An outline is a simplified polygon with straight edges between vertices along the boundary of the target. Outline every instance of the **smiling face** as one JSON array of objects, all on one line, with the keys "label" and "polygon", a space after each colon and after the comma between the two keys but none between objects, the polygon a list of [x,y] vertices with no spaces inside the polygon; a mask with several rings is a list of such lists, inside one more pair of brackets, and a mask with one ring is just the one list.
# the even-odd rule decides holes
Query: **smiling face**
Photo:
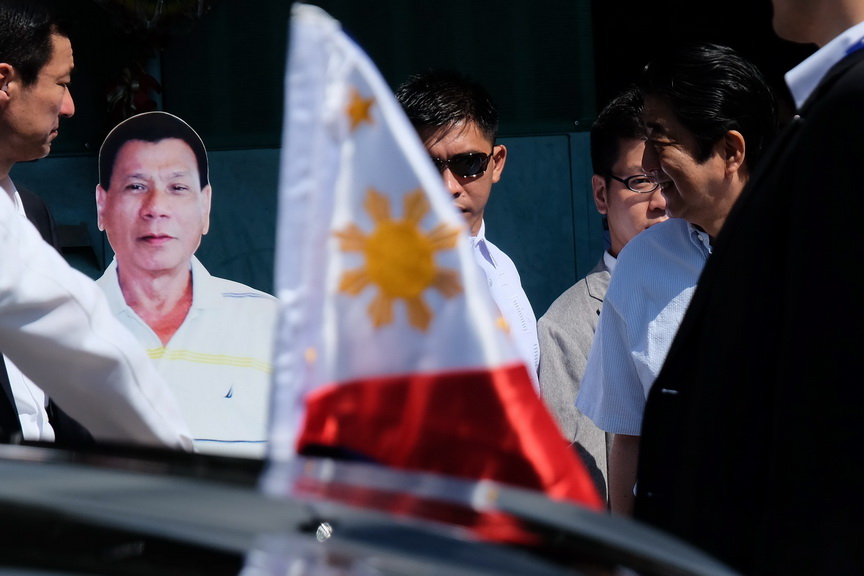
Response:
[{"label": "smiling face", "polygon": [[190,146],[180,139],[166,139],[155,143],[136,140],[127,141],[120,149],[115,162],[108,191],[98,186],[96,192],[97,211],[100,228],[105,229],[123,275],[155,275],[188,273],[190,259],[199,246],[201,237],[209,228],[211,189],[209,185],[201,189],[196,157]]},{"label": "smiling face", "polygon": [[462,212],[473,236],[479,232],[485,207],[488,201],[492,185],[500,180],[506,159],[506,148],[502,145],[495,146],[473,122],[459,124],[449,129],[439,129],[431,128],[420,131],[420,137],[431,157],[447,160],[459,154],[476,153],[492,154],[486,169],[481,175],[474,177],[462,177],[453,173],[449,168],[445,168],[442,174],[446,188],[452,195],[456,208]]},{"label": "smiling face", "polygon": [[[599,175],[593,175],[592,182],[595,203],[599,212],[607,216],[610,236],[610,253],[615,257],[627,242],[640,232],[657,223],[666,219],[666,202],[659,188],[650,193],[636,193],[617,180]],[[612,166],[612,174],[622,179],[645,172],[642,167],[642,162],[645,145],[644,139],[621,139],[618,158]]]},{"label": "smiling face", "polygon": [[649,96],[645,99],[644,116],[648,134],[648,142],[643,159],[643,166],[647,172],[657,171],[660,178],[662,191],[667,203],[666,213],[672,217],[682,218],[707,230],[717,218],[719,213],[726,209],[725,195],[727,190],[725,181],[727,168],[723,153],[723,139],[714,147],[706,160],[701,162],[697,160],[698,144],[694,134],[679,122],[671,106],[664,99]]},{"label": "smiling face", "polygon": [[68,88],[74,65],[72,47],[68,38],[54,33],[52,37],[52,56],[39,73],[35,83],[25,87],[21,82],[20,74],[10,65],[0,63],[0,105],[2,109],[0,116],[0,132],[3,136],[1,145],[3,167],[7,170],[16,162],[32,160],[45,157],[50,151],[52,141],[57,137],[60,117],[71,117],[76,109]]}]

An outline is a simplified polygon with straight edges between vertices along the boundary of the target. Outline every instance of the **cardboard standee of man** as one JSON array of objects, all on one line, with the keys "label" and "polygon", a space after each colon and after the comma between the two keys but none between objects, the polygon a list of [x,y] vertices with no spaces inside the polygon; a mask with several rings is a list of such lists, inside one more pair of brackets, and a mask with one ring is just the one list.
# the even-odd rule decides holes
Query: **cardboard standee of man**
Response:
[{"label": "cardboard standee of man", "polygon": [[171,387],[191,428],[196,448],[199,452],[259,458],[264,456],[267,446],[272,347],[278,308],[277,298],[237,282],[212,276],[194,255],[209,227],[212,188],[210,183],[206,149],[199,135],[184,120],[165,112],[149,112],[129,118],[113,129],[103,142],[99,156],[99,184],[95,190],[99,228],[105,231],[116,256],[97,283],[108,297],[113,313],[138,339]]}]

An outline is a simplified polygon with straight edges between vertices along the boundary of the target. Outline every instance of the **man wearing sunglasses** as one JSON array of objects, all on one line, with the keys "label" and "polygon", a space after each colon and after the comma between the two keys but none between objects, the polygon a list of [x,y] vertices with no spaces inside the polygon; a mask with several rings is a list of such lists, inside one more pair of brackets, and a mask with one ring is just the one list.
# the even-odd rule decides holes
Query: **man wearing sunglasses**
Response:
[{"label": "man wearing sunglasses", "polygon": [[619,252],[634,236],[653,225],[666,220],[666,204],[655,177],[645,174],[642,164],[645,142],[642,118],[642,96],[634,86],[623,91],[608,103],[592,126],[590,136],[593,198],[598,212],[604,216],[609,234],[609,246],[591,272],[557,298],[537,323],[541,350],[539,377],[541,395],[551,410],[565,436],[579,454],[602,496],[607,494],[607,457],[612,437],[600,429],[574,406],[596,329],[601,308]]},{"label": "man wearing sunglasses", "polygon": [[509,328],[509,332],[525,361],[532,379],[536,383],[539,354],[535,315],[521,285],[520,277],[512,260],[485,237],[484,211],[493,184],[500,180],[508,153],[505,146],[495,144],[498,127],[498,112],[493,100],[483,87],[459,73],[443,70],[431,70],[411,77],[398,89],[396,96],[419,135],[437,168],[441,171],[446,188],[452,195],[455,207],[463,213],[470,231],[475,259],[486,275],[492,296]]},{"label": "man wearing sunglasses", "polygon": [[647,394],[658,374],[712,249],[711,245],[777,127],[776,108],[772,92],[757,68],[730,49],[713,45],[695,45],[673,50],[646,66],[639,85],[644,99],[643,115],[648,139],[642,165],[660,185],[671,218],[637,235],[622,249],[606,297],[575,406],[602,429],[614,435],[609,460],[610,509],[617,514],[632,514],[642,420]]}]

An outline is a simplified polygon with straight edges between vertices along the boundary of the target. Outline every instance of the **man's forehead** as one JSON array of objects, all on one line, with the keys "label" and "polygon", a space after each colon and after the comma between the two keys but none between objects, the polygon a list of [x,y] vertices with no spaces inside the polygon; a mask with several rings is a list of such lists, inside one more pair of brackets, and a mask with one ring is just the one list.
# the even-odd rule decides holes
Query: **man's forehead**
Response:
[{"label": "man's forehead", "polygon": [[74,69],[74,53],[71,41],[68,37],[58,33],[51,34],[51,53],[49,58],[45,64],[39,72],[44,72],[50,68],[52,72],[60,74],[70,74]]},{"label": "man's forehead", "polygon": [[461,120],[460,121],[442,126],[432,126],[422,127],[418,129],[418,133],[425,146],[429,148],[441,143],[447,143],[458,140],[460,141],[477,140],[485,144],[490,143],[474,120]]},{"label": "man's forehead", "polygon": [[665,100],[657,97],[647,96],[644,103],[643,110],[643,119],[648,136],[653,135],[666,134],[670,131],[670,126],[676,122],[676,117],[672,106]]},{"label": "man's forehead", "polygon": [[132,148],[137,148],[136,153],[140,151],[140,148],[150,149],[167,145],[174,147],[179,146],[182,148],[184,155],[187,151],[194,159],[195,153],[191,146],[184,139],[173,137],[168,137],[157,140],[151,140],[135,138],[130,138],[123,142],[118,150],[117,157],[128,155]]},{"label": "man's forehead", "polygon": [[198,179],[199,173],[197,158],[194,152],[188,143],[181,139],[172,137],[154,141],[131,139],[124,142],[118,150],[112,172],[119,177],[123,177],[117,170],[127,171],[132,170],[125,176],[138,177],[142,175],[141,170],[148,171],[155,169],[161,170],[165,168],[170,168],[175,176],[182,174]]}]

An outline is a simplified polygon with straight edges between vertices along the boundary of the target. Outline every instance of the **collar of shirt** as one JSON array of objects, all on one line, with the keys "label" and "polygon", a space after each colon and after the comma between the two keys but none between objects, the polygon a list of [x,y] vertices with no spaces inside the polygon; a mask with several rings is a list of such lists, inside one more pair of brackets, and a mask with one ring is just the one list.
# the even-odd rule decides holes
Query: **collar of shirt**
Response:
[{"label": "collar of shirt", "polygon": [[712,249],[710,241],[710,235],[688,222],[687,224],[690,234],[690,238],[692,242],[702,249],[709,255],[712,253]]},{"label": "collar of shirt", "polygon": [[201,262],[193,255],[190,260],[190,267],[192,275],[193,300],[192,305],[192,309],[202,309],[206,308],[219,307],[223,300],[221,291],[214,289],[211,280],[211,276]]},{"label": "collar of shirt", "polygon": [[26,218],[26,213],[19,192],[14,188],[13,202],[19,215]]},{"label": "collar of shirt", "polygon": [[23,203],[17,190],[11,178],[7,176],[6,178],[0,180],[0,189],[8,195],[12,201],[19,215],[27,217],[24,211]]},{"label": "collar of shirt", "polygon": [[[208,283],[210,275],[194,254],[190,260],[190,268],[193,280],[192,284],[193,294],[192,304],[189,315],[198,309],[218,305],[220,293],[214,294]],[[118,272],[118,264],[116,254],[102,275],[111,281],[99,282],[100,287],[107,297],[114,314],[126,313],[134,317],[138,317],[132,308],[127,304],[120,288]]]},{"label": "collar of shirt", "polygon": [[485,220],[481,220],[481,225],[477,235],[471,238],[473,248],[478,251],[485,260],[495,268],[497,268],[497,265],[488,248],[485,241]]},{"label": "collar of shirt", "polygon": [[606,267],[609,271],[611,275],[612,274],[616,265],[617,261],[616,257],[611,255],[608,251],[605,251],[603,255],[604,263]]},{"label": "collar of shirt", "polygon": [[809,97],[830,68],[845,57],[850,49],[864,40],[864,22],[861,22],[843,32],[787,73],[785,79],[796,104],[796,108],[800,109]]}]

